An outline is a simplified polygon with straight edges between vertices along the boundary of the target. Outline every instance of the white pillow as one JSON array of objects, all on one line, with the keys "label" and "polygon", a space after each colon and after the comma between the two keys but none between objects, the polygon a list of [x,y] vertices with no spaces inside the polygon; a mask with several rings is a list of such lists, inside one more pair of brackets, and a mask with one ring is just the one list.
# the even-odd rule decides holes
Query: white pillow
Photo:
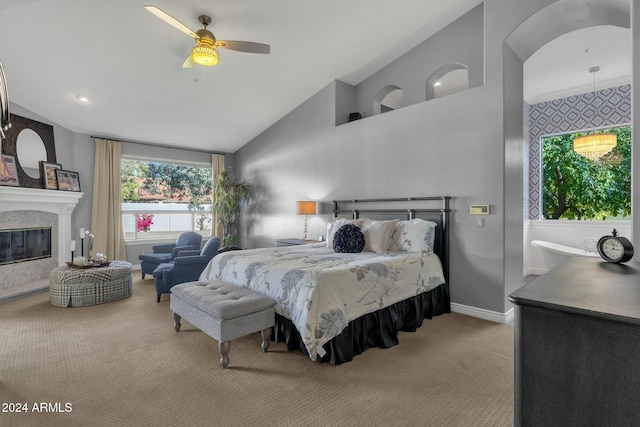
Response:
[{"label": "white pillow", "polygon": [[361,228],[364,235],[365,241],[364,251],[378,253],[386,253],[391,239],[391,236],[398,222],[397,220],[379,221],[365,218]]},{"label": "white pillow", "polygon": [[333,242],[335,234],[340,227],[346,224],[353,224],[359,227],[362,227],[363,220],[364,219],[360,218],[356,220],[351,220],[342,218],[338,218],[332,223],[328,223],[327,227],[327,231],[326,246],[333,249]]},{"label": "white pillow", "polygon": [[388,251],[396,252],[420,252],[424,251],[432,254],[437,223],[417,218],[411,220],[399,221],[393,231],[391,236],[391,240]]}]

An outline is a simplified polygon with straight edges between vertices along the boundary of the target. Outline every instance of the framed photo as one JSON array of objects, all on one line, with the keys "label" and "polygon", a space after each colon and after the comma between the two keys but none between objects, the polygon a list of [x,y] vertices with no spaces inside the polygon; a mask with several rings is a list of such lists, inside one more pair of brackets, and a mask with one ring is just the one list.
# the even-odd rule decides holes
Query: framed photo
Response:
[{"label": "framed photo", "polygon": [[64,191],[70,191],[81,192],[80,187],[79,176],[78,172],[68,171],[60,169],[55,169],[56,177],[57,179],[58,189]]},{"label": "framed photo", "polygon": [[51,189],[58,190],[58,182],[56,174],[56,170],[61,169],[61,165],[56,163],[49,163],[44,161],[40,161],[40,172],[43,179],[45,189]]},{"label": "framed photo", "polygon": [[16,161],[14,156],[2,154],[0,157],[0,185],[13,186],[19,186],[19,182],[16,165]]}]

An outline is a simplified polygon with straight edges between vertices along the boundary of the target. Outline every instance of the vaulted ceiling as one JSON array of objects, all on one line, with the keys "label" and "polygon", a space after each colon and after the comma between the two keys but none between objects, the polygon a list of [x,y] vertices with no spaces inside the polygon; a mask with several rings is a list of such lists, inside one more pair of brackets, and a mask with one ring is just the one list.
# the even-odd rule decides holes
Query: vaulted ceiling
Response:
[{"label": "vaulted ceiling", "polygon": [[[193,39],[162,21],[142,7],[149,2],[138,0],[0,0],[0,60],[5,68],[10,99],[14,103],[75,132],[113,138],[216,151],[234,152],[334,79],[356,84],[408,51],[481,2],[477,0],[404,0],[400,3],[378,0],[323,1],[287,0],[272,2],[261,0],[183,0],[179,1],[158,0],[153,3],[193,30],[201,28],[196,17],[202,14],[210,15],[213,21],[209,28],[218,39],[251,41],[270,44],[270,55],[251,54],[221,49],[218,66],[183,69],[181,65],[194,43]],[[548,85],[568,80],[583,87],[590,81],[587,70],[592,65],[601,65],[601,81],[610,78],[604,74],[609,66],[586,57],[584,50],[596,51],[597,36],[591,44],[549,50],[554,67],[568,57],[568,51],[583,55],[585,70],[563,74],[549,66],[549,57],[528,61],[527,74],[532,78],[525,89],[526,98],[531,99],[567,89]],[[621,55],[616,52],[605,64],[613,64]],[[90,102],[83,103],[78,99],[86,96]]]}]

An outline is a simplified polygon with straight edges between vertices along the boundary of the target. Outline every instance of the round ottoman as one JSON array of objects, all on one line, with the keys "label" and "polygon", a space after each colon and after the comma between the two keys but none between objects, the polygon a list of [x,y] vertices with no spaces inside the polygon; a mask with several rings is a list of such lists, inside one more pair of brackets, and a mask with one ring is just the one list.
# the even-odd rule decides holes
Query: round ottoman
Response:
[{"label": "round ottoman", "polygon": [[132,264],[124,261],[112,261],[108,266],[102,267],[78,269],[65,266],[54,269],[49,276],[50,305],[65,307],[79,307],[105,303],[132,296]]}]

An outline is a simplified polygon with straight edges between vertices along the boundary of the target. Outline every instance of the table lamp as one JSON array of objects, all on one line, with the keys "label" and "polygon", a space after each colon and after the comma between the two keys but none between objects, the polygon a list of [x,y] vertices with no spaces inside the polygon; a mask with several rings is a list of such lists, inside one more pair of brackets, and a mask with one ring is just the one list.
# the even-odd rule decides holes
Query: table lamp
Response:
[{"label": "table lamp", "polygon": [[316,201],[297,201],[297,215],[305,215],[304,232],[304,241],[308,240],[308,215],[316,215]]}]

